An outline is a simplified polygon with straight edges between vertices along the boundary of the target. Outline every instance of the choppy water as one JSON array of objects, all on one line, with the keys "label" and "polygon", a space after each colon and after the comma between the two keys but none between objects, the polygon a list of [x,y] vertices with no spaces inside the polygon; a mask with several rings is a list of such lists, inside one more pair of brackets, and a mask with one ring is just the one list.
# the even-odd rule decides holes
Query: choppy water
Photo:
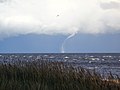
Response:
[{"label": "choppy water", "polygon": [[80,67],[78,66],[83,67],[88,69],[92,69],[90,70],[95,69],[96,71],[97,72],[98,72],[102,74],[109,74],[107,73],[111,72],[115,75],[116,74],[120,76],[120,54],[116,53],[106,54],[102,53],[102,54],[91,53],[93,54],[88,53],[87,55],[87,53],[83,54],[77,54],[79,53],[75,54],[76,53],[72,54],[73,53],[69,54],[53,54],[51,53],[47,54],[43,53],[45,54],[0,54],[0,63],[5,63],[17,61],[23,60],[21,61],[31,61],[39,59],[44,60],[58,61],[62,61],[66,63],[67,62],[72,64],[77,67]]}]

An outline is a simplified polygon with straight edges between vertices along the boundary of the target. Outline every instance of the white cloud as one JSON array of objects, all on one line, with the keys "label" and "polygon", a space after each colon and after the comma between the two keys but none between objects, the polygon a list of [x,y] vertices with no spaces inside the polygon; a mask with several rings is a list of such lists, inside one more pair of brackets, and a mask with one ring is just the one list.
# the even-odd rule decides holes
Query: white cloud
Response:
[{"label": "white cloud", "polygon": [[[112,33],[116,33],[120,32],[120,1],[118,0],[0,0],[0,36],[5,37],[17,35],[22,34],[27,34],[31,33],[40,34],[71,34],[76,32],[83,33],[97,34],[102,33],[106,33],[110,32]],[[111,28],[111,30],[110,30],[106,28]]]}]

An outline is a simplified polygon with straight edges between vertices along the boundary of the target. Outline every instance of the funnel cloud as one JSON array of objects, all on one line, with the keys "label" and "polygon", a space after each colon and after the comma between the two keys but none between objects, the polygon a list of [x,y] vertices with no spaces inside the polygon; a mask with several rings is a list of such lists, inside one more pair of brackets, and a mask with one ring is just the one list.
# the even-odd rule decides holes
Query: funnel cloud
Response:
[{"label": "funnel cloud", "polygon": [[40,34],[53,35],[60,34],[65,35],[69,35],[68,39],[74,36],[76,32],[80,33],[95,34],[114,33],[120,33],[120,0],[0,0],[0,38],[4,38],[13,36],[31,34]]},{"label": "funnel cloud", "polygon": [[61,53],[65,53],[64,46],[67,40],[71,39],[73,37],[78,33],[76,32],[70,35],[63,41],[61,49]]}]

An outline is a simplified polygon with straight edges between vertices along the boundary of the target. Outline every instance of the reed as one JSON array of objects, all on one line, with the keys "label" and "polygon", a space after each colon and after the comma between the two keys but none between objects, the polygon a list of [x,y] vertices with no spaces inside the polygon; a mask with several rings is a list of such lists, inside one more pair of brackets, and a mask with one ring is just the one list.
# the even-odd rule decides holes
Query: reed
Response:
[{"label": "reed", "polygon": [[84,69],[80,67],[74,67],[70,64],[68,63],[47,61],[39,60],[35,60],[37,61],[27,62],[17,62],[10,64],[12,63],[1,63],[0,66],[0,90],[120,90],[120,80],[119,76],[114,77],[110,72],[110,75],[106,78],[108,79],[104,79],[100,74],[98,74],[94,71],[90,71],[86,69]]}]

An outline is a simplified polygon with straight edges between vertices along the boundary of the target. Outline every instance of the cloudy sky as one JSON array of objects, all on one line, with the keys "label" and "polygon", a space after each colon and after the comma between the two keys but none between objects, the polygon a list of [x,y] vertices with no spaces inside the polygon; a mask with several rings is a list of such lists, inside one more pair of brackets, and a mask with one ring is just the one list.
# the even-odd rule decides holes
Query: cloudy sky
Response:
[{"label": "cloudy sky", "polygon": [[110,53],[115,52],[120,52],[120,0],[0,0],[0,52],[41,52],[46,53],[53,52],[51,53],[58,52],[56,53],[64,52],[62,53],[73,52],[83,53],[88,52],[106,52]]}]

